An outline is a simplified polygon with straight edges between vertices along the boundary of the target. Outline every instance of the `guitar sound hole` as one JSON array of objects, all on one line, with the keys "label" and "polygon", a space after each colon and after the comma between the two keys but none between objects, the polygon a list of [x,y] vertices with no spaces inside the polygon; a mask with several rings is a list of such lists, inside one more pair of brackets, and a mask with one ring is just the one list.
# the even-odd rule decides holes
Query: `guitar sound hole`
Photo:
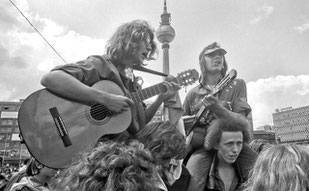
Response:
[{"label": "guitar sound hole", "polygon": [[93,104],[95,105],[91,106],[90,113],[92,118],[96,120],[103,120],[107,117],[111,115],[112,115],[112,113],[106,106],[99,104]]}]

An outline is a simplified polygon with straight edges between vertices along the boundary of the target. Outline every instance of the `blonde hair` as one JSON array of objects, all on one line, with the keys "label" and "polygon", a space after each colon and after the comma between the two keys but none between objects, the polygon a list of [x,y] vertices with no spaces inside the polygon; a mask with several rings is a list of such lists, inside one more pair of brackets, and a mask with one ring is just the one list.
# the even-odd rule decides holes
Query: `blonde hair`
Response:
[{"label": "blonde hair", "polygon": [[277,145],[269,148],[262,152],[259,156],[251,172],[248,180],[245,185],[245,191],[304,191],[308,190],[309,186],[309,176],[308,178],[309,170],[309,149],[303,146],[299,145]]},{"label": "blonde hair", "polygon": [[53,191],[77,191],[75,190],[84,191],[92,190],[109,191],[116,191],[120,190],[125,191],[141,191],[145,190],[150,191],[156,191],[157,189],[155,185],[157,181],[157,172],[151,153],[146,149],[145,149],[143,144],[133,140],[129,145],[110,141],[100,143],[97,147],[81,156],[81,158],[73,163],[69,168],[63,170],[54,184]]},{"label": "blonde hair", "polygon": [[147,55],[146,60],[154,60],[157,53],[157,47],[154,41],[154,28],[147,21],[141,20],[135,20],[123,24],[117,28],[117,29],[110,39],[108,41],[106,47],[107,54],[110,55],[113,60],[117,63],[121,60],[126,58],[127,56],[132,54],[133,50],[137,48],[138,50],[140,47],[140,43],[148,38],[150,38],[151,49],[149,54]]}]

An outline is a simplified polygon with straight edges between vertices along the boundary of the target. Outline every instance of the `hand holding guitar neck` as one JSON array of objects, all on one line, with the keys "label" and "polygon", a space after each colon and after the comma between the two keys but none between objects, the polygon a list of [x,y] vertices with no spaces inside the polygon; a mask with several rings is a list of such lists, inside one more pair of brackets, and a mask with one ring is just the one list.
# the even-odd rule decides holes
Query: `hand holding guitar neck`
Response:
[{"label": "hand holding guitar neck", "polygon": [[[200,121],[203,116],[207,118],[207,117],[209,113],[208,106],[215,103],[216,102],[218,102],[217,98],[213,97],[215,96],[225,87],[231,83],[237,76],[237,74],[236,70],[232,69],[223,79],[219,81],[217,85],[215,86],[211,95],[207,95],[203,98],[202,105],[198,112],[195,116],[192,116],[184,117],[184,123],[187,124],[191,122],[191,124],[186,127],[186,134],[189,135],[192,131],[196,125]],[[187,119],[187,123],[186,121]]]},{"label": "hand holding guitar neck", "polygon": [[176,77],[172,76],[173,75],[168,75],[165,79],[164,83],[163,81],[162,83],[166,90],[166,91],[162,92],[164,93],[159,94],[159,100],[161,100],[163,101],[168,99],[175,95],[177,92],[177,91],[181,89],[181,87],[178,83]]},{"label": "hand holding guitar neck", "polygon": [[[24,100],[19,110],[18,117],[20,132],[27,147],[32,156],[38,161],[46,167],[59,169],[66,168],[79,153],[93,147],[101,136],[109,134],[115,134],[120,133],[126,130],[130,124],[132,119],[132,113],[130,108],[126,111],[118,113],[111,111],[103,104],[98,103],[90,105],[61,97],[46,89],[42,89],[33,93]],[[180,86],[184,86],[192,84],[199,78],[198,72],[194,69],[182,72],[173,79],[173,83],[164,82],[133,92],[126,96],[136,103],[141,102],[156,95],[163,94],[169,94],[174,87],[177,91]],[[91,88],[109,93],[114,95],[118,98],[125,97],[124,93],[120,87],[114,82],[107,80],[103,80],[94,84]],[[128,100],[127,97],[124,101]],[[168,83],[168,87],[165,86]]]}]

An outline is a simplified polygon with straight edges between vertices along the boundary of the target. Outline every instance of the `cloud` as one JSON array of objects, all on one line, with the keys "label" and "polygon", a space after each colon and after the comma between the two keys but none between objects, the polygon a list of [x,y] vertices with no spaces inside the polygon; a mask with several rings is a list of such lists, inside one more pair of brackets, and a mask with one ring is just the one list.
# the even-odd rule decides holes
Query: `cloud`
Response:
[{"label": "cloud", "polygon": [[[33,28],[19,12],[17,12],[11,4],[4,4],[0,3],[0,9],[12,11],[1,12],[1,18],[4,13],[7,19],[1,19],[0,24],[5,23],[6,29],[0,29],[0,100],[13,101],[25,98],[33,92],[42,88],[40,81],[41,77],[51,69],[57,65],[64,64],[62,60],[52,49],[46,42]],[[18,1],[17,5],[24,14],[58,53],[68,62],[75,62],[83,59],[92,54],[103,54],[105,44],[106,40],[81,35],[74,31],[70,30],[65,26],[61,26],[52,21],[34,14],[28,10],[27,1]]]},{"label": "cloud", "polygon": [[297,76],[276,76],[276,77],[260,79],[254,82],[247,82],[248,96],[248,101],[252,108],[253,120],[254,126],[255,128],[262,125],[269,124],[273,124],[272,117],[272,113],[274,113],[275,109],[279,109],[287,107],[291,107],[296,108],[304,106],[309,105],[309,75],[301,75]]},{"label": "cloud", "polygon": [[300,33],[302,33],[308,30],[309,28],[309,22],[307,23],[306,23],[302,25],[295,27],[293,28],[296,30]]},{"label": "cloud", "polygon": [[251,20],[250,23],[251,24],[256,24],[262,20],[267,18],[267,17],[273,13],[274,9],[272,6],[264,5],[266,6],[264,6],[259,9],[258,10],[259,15]]}]

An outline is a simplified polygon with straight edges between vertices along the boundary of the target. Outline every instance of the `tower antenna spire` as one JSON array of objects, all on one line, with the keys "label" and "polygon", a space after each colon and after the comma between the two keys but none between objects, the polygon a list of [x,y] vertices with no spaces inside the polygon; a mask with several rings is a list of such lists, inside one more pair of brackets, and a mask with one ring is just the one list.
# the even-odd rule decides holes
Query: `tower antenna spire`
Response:
[{"label": "tower antenna spire", "polygon": [[163,72],[167,74],[169,74],[169,43],[172,42],[175,36],[175,31],[171,25],[170,26],[171,14],[167,12],[167,7],[166,0],[164,0],[164,7],[163,12],[161,15],[161,20],[160,25],[156,32],[156,35],[159,42],[162,43],[163,57]]}]

